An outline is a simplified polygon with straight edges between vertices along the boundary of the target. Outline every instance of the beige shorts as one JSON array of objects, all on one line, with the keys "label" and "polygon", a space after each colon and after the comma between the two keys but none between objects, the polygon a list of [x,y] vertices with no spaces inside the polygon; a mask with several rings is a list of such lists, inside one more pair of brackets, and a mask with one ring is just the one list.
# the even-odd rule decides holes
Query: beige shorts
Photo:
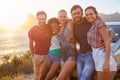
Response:
[{"label": "beige shorts", "polygon": [[[105,49],[93,48],[91,49],[93,49],[93,53],[91,54],[93,54],[93,58],[95,63],[95,67],[96,71],[103,71],[103,67],[105,60],[105,56],[106,54]],[[110,71],[117,71],[117,64],[115,60],[112,55],[112,54],[111,52],[110,59]]]},{"label": "beige shorts", "polygon": [[44,55],[40,55],[34,54],[33,59],[32,57],[34,69],[34,79],[36,80],[36,78],[38,75],[36,74],[40,74],[42,69],[42,67],[45,57]]}]

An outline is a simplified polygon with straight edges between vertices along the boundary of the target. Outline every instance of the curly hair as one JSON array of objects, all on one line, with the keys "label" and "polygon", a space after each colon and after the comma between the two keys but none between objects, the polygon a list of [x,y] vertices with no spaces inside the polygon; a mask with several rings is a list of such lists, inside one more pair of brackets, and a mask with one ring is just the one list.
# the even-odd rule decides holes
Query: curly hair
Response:
[{"label": "curly hair", "polygon": [[48,26],[49,26],[53,23],[57,23],[59,26],[60,23],[57,18],[53,17],[55,18],[50,18],[48,21]]}]

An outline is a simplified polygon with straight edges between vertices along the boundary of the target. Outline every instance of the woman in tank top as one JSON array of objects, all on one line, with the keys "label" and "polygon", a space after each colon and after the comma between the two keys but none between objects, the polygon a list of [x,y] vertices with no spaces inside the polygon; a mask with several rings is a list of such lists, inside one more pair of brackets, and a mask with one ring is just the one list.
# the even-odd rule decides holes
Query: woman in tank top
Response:
[{"label": "woman in tank top", "polygon": [[61,24],[61,29],[59,33],[58,34],[58,38],[61,45],[61,71],[57,79],[58,80],[70,80],[70,74],[71,72],[74,68],[76,64],[77,57],[77,53],[76,48],[74,42],[73,33],[73,29],[72,31],[73,24],[72,20],[68,20],[67,17],[67,12],[64,10],[60,10],[58,14],[58,19]]}]

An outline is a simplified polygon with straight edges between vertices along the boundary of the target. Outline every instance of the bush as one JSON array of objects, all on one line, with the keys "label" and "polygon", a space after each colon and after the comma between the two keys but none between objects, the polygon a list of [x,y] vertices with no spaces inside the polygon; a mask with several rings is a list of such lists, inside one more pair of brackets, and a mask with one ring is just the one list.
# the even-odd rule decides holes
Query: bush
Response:
[{"label": "bush", "polygon": [[13,79],[9,76],[5,76],[5,77],[0,78],[0,80],[11,80]]},{"label": "bush", "polygon": [[11,60],[11,62],[4,63],[0,65],[0,78],[4,76],[8,76],[6,75],[12,76],[18,73],[29,74],[33,73],[33,68],[31,55],[30,57],[29,52],[28,50],[26,53],[20,56],[14,56]]},{"label": "bush", "polygon": [[30,51],[28,51],[20,57],[22,57],[22,59],[28,59],[32,60],[32,57],[30,55]]},{"label": "bush", "polygon": [[22,72],[26,74],[30,74],[33,73],[33,66],[32,61],[29,61],[29,59],[25,59],[21,69],[21,73]]},{"label": "bush", "polygon": [[16,71],[13,70],[15,70],[13,65],[10,63],[3,63],[0,67],[0,77],[4,76],[11,75]]}]

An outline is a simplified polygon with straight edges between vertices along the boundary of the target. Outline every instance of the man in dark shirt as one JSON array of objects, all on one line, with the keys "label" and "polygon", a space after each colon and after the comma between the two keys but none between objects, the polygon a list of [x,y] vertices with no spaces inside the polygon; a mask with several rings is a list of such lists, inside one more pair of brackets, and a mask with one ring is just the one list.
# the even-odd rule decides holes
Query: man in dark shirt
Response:
[{"label": "man in dark shirt", "polygon": [[78,5],[74,5],[71,9],[71,14],[73,19],[75,23],[74,26],[74,31],[73,29],[74,36],[80,47],[78,55],[77,64],[78,80],[91,80],[92,75],[94,71],[94,64],[92,56],[92,50],[90,46],[87,41],[87,33],[89,29],[91,26],[91,24],[87,22],[87,21],[86,19],[82,17],[83,13],[83,9]]}]

